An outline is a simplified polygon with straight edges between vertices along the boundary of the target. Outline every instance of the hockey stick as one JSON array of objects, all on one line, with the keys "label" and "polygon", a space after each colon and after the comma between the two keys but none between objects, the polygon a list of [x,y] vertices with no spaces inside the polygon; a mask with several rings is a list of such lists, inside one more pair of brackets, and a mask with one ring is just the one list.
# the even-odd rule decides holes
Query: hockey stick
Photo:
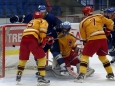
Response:
[{"label": "hockey stick", "polygon": [[70,69],[72,68],[70,67],[66,67],[70,75],[71,74],[75,79],[78,75],[78,73],[76,73]]},{"label": "hockey stick", "polygon": [[[78,40],[83,41],[85,40],[80,39],[69,33],[67,34],[69,34]],[[63,33],[62,35],[52,40],[56,40],[60,38],[65,36]],[[48,33],[48,35],[52,34],[50,33],[52,32]]]},{"label": "hockey stick", "polygon": [[[77,58],[78,58],[78,57],[81,53],[80,54],[72,59],[66,66],[68,65]],[[74,54],[73,53],[73,55],[74,55]]]},{"label": "hockey stick", "polygon": [[101,49],[99,50],[101,51],[107,55],[111,56],[113,55],[108,54],[108,53]]}]

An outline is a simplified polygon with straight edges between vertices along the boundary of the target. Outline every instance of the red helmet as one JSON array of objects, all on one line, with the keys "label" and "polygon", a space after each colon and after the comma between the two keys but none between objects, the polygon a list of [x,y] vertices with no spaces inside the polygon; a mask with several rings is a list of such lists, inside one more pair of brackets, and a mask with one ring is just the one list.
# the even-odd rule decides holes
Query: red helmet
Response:
[{"label": "red helmet", "polygon": [[92,14],[93,10],[93,8],[89,6],[85,6],[84,8],[83,6],[82,13],[90,15],[88,14]]},{"label": "red helmet", "polygon": [[40,12],[36,11],[35,13],[34,11],[33,18],[37,19],[35,18],[43,18],[42,12]]}]

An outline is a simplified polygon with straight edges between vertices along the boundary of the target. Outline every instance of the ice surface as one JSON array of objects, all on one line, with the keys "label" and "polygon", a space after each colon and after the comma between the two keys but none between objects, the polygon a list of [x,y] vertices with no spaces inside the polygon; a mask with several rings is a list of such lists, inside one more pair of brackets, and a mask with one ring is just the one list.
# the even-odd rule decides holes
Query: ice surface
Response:
[{"label": "ice surface", "polygon": [[[90,66],[95,69],[95,73],[91,76],[85,79],[84,83],[78,83],[74,82],[74,78],[63,79],[57,78],[49,75],[45,78],[48,79],[52,82],[51,83],[50,86],[115,86],[115,81],[110,81],[106,79],[106,73],[100,61],[99,61],[97,56],[95,54],[94,56],[90,58]],[[37,86],[37,77],[36,79],[35,74],[36,70],[25,70],[24,72],[24,76],[23,74],[22,79],[19,86],[32,86]],[[19,85],[16,85],[17,81],[16,83],[15,78],[16,70],[7,70],[6,72],[6,76],[5,78],[1,78],[0,81],[0,86],[17,86]],[[115,65],[112,65],[113,69],[114,73],[115,71]],[[107,56],[110,61],[111,59],[111,57],[109,56]],[[51,55],[50,57],[52,57]]]}]

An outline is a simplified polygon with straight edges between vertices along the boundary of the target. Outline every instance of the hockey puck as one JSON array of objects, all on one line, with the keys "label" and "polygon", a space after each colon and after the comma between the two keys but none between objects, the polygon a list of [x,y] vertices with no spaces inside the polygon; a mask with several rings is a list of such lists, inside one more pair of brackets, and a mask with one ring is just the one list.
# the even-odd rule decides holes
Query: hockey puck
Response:
[{"label": "hockey puck", "polygon": [[12,47],[15,47],[15,45],[12,45]]}]

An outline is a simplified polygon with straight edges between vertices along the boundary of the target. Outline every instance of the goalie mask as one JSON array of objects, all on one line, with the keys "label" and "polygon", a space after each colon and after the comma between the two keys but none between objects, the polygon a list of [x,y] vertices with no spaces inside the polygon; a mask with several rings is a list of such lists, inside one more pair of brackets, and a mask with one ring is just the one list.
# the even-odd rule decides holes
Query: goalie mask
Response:
[{"label": "goalie mask", "polygon": [[62,28],[62,32],[64,35],[68,34],[71,28],[71,26],[70,22],[66,21],[65,22],[60,24],[60,28]]}]

